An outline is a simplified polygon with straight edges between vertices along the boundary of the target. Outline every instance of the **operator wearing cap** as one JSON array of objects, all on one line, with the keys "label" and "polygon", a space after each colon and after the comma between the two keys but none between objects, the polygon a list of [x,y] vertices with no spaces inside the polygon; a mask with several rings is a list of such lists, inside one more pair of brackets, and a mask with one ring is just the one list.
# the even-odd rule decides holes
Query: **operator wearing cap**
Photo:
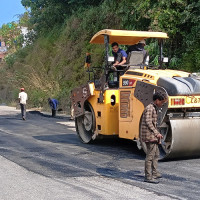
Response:
[{"label": "operator wearing cap", "polygon": [[18,96],[20,105],[21,108],[22,120],[26,120],[26,102],[28,98],[27,93],[25,93],[24,88],[19,89],[22,91],[19,93],[19,98]]},{"label": "operator wearing cap", "polygon": [[144,40],[140,40],[137,44],[129,46],[126,52],[128,54],[133,51],[144,51],[144,47],[146,44],[145,40],[143,39]]}]

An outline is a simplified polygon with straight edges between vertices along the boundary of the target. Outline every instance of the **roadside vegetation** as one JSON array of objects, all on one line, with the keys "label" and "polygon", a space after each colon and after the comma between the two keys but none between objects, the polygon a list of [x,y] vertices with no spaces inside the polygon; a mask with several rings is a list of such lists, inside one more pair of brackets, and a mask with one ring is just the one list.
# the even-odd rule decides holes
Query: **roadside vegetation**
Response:
[{"label": "roadside vegetation", "polygon": [[[70,101],[69,96],[72,89],[86,82],[89,75],[85,72],[84,63],[85,53],[89,51],[92,55],[92,65],[99,66],[103,64],[104,52],[104,46],[88,44],[91,38],[96,32],[102,29],[116,29],[162,31],[168,33],[170,39],[165,41],[165,56],[169,57],[169,62],[167,67],[174,69],[179,69],[189,71],[199,71],[200,65],[200,18],[199,14],[200,6],[200,1],[196,0],[165,0],[155,1],[145,0],[143,1],[137,0],[57,0],[42,0],[38,1],[22,0],[22,4],[30,10],[20,17],[19,22],[33,31],[28,35],[26,47],[22,48],[18,47],[6,57],[5,62],[1,64],[0,71],[0,102],[11,102],[17,98],[17,94],[20,87],[25,87],[29,96],[29,105],[36,107],[46,107],[48,97],[53,97],[59,99],[61,109],[65,110],[69,107]],[[153,58],[157,53],[157,46],[155,42],[147,40],[147,47]],[[156,64],[157,60],[151,60]]]}]

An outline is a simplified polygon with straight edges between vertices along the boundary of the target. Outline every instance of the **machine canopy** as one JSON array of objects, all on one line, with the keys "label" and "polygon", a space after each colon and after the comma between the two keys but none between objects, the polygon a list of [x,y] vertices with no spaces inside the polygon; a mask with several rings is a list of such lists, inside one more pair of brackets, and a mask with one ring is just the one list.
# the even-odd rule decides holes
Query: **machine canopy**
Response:
[{"label": "machine canopy", "polygon": [[96,33],[92,38],[90,42],[90,43],[95,44],[104,44],[104,35],[108,35],[109,37],[109,43],[111,44],[114,42],[125,45],[132,45],[137,44],[140,40],[148,38],[168,38],[167,33],[162,32],[158,32],[140,31],[120,30],[104,29]]}]

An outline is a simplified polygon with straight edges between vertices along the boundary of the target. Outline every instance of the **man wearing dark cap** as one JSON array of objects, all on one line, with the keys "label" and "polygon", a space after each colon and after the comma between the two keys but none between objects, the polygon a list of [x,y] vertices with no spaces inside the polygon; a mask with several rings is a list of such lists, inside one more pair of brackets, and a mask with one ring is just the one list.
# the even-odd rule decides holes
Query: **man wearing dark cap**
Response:
[{"label": "man wearing dark cap", "polygon": [[21,109],[22,119],[22,120],[26,120],[26,102],[28,98],[27,93],[25,93],[25,89],[23,88],[19,89],[22,91],[19,93],[19,98],[18,96]]}]

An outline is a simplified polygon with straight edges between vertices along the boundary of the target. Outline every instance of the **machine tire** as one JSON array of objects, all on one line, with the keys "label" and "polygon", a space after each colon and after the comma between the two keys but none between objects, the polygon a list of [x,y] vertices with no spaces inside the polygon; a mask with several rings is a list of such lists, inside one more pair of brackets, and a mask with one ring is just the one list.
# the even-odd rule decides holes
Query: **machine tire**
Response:
[{"label": "machine tire", "polygon": [[77,133],[79,137],[83,143],[91,143],[94,139],[96,137],[93,137],[95,133],[94,133],[96,126],[95,116],[94,111],[90,103],[88,102],[87,101],[84,105],[84,114],[78,117],[75,117],[75,124]]}]

